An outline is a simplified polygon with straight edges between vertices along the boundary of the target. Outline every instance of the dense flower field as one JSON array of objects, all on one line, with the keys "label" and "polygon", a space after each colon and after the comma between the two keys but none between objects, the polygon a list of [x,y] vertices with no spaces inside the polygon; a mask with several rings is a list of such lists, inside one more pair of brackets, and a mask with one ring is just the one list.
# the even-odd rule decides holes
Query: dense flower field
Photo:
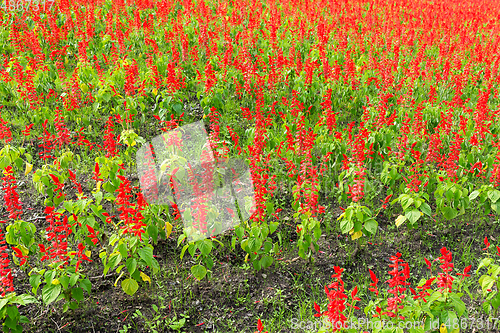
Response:
[{"label": "dense flower field", "polygon": [[[211,277],[217,249],[227,246],[238,252],[258,272],[275,264],[282,248],[285,228],[293,230],[297,255],[312,262],[319,251],[318,241],[327,231],[345,234],[361,248],[379,233],[381,217],[399,228],[422,230],[424,225],[452,226],[496,220],[500,211],[500,110],[498,104],[500,77],[500,2],[486,0],[432,1],[428,0],[252,1],[154,0],[80,1],[58,0],[54,2],[3,0],[0,17],[0,167],[2,173],[0,220],[1,253],[0,314],[5,329],[20,331],[27,319],[17,306],[36,302],[57,303],[61,311],[76,310],[93,291],[88,272],[97,266],[103,276],[116,272],[116,286],[129,295],[152,282],[160,268],[154,246],[166,239],[175,239],[182,256],[189,254],[195,264],[184,268],[199,280]],[[207,219],[228,214],[237,219],[234,210],[218,211],[200,198],[195,208],[180,204],[172,195],[164,204],[151,203],[141,189],[144,174],[138,174],[137,150],[162,133],[202,120],[206,126],[209,148],[196,152],[203,171],[202,182],[213,182],[213,163],[236,158],[248,163],[254,190],[254,207],[237,207],[252,216],[218,238]],[[390,321],[421,320],[424,326],[410,329],[413,333],[431,330],[432,318],[439,318],[451,333],[465,327],[452,325],[465,314],[462,285],[472,266],[455,273],[450,251],[443,247],[439,258],[441,273],[410,287],[408,266],[397,253],[391,258],[389,290],[379,297],[376,275],[370,270],[374,298],[365,308],[366,316]],[[346,322],[356,306],[358,286],[353,289],[348,303],[340,266],[335,268],[334,283],[325,288],[330,301],[327,311],[316,310],[334,324]],[[498,290],[499,267],[489,255],[479,266],[482,278],[475,283],[483,289],[485,314],[496,314],[500,305]],[[32,290],[15,290],[14,266],[28,274]],[[38,196],[37,206],[26,207],[21,186]],[[190,215],[193,228],[205,236],[192,240],[183,222]],[[184,165],[174,170],[194,181],[193,169]],[[485,233],[475,245],[490,245]],[[335,217],[332,212],[337,206],[343,211]],[[174,181],[170,182],[172,193],[178,192]],[[33,217],[32,209],[40,212],[42,218]],[[214,191],[202,187],[197,194]],[[258,331],[265,330],[259,319]]]}]

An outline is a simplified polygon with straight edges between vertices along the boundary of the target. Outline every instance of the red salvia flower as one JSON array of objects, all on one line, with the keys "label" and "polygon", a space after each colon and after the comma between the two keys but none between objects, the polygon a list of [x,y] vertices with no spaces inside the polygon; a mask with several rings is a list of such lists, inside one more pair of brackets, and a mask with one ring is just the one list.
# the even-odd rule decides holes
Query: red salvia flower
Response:
[{"label": "red salvia flower", "polygon": [[489,241],[488,240],[487,235],[484,239],[485,248],[481,249],[484,251],[488,249],[490,245]]},{"label": "red salvia flower", "polygon": [[12,219],[18,219],[22,214],[22,210],[21,203],[19,199],[19,196],[16,190],[17,189],[16,178],[14,177],[14,173],[12,168],[9,164],[4,170],[3,185],[4,196],[3,196],[5,203],[6,208],[9,213],[8,217]]},{"label": "red salvia flower", "polygon": [[10,267],[8,268],[10,264],[10,260],[6,251],[8,247],[5,240],[3,231],[0,228],[0,294],[3,298],[7,292],[14,292],[13,278]]}]

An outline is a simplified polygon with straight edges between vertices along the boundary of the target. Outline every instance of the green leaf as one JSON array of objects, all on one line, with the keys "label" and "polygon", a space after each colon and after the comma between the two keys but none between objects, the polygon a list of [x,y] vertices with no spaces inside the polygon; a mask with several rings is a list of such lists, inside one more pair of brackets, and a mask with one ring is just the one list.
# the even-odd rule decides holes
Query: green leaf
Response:
[{"label": "green leaf", "polygon": [[366,221],[364,226],[366,230],[369,234],[369,235],[373,235],[376,234],[377,228],[378,228],[378,224],[376,220],[372,219],[370,219]]},{"label": "green leaf", "polygon": [[0,160],[0,170],[2,170],[6,168],[10,163],[9,157],[5,156]]},{"label": "green leaf", "polygon": [[457,210],[451,207],[444,207],[442,211],[445,218],[449,220],[450,220],[456,217],[457,215]]},{"label": "green leaf", "polygon": [[71,291],[72,296],[75,300],[80,301],[82,301],[84,298],[83,293],[83,289],[81,288],[73,288]]},{"label": "green leaf", "polygon": [[497,310],[500,306],[500,293],[496,292],[498,293],[492,298],[491,302],[492,308],[493,306],[494,310]]},{"label": "green leaf", "polygon": [[461,300],[459,296],[453,293],[449,295],[451,302],[457,313],[458,317],[462,316],[466,309],[466,307],[465,303]]},{"label": "green leaf", "polygon": [[208,239],[205,239],[199,242],[198,248],[200,249],[201,253],[203,256],[207,256],[211,251],[213,246],[212,241]]},{"label": "green leaf", "polygon": [[76,310],[78,307],[78,302],[74,301],[73,301],[69,303],[69,308],[73,310]]},{"label": "green leaf", "polygon": [[148,235],[152,238],[155,243],[155,245],[158,239],[158,227],[154,224],[150,224],[147,229],[147,231]]},{"label": "green leaf", "polygon": [[[363,222],[364,220],[364,215],[362,211],[357,211],[356,213],[356,217],[359,222]],[[360,230],[359,228],[357,231],[355,227],[355,232]]]},{"label": "green leaf", "polygon": [[269,256],[264,256],[260,259],[260,263],[262,267],[263,269],[264,267],[264,269],[270,266],[273,262],[273,258]]},{"label": "green leaf", "polygon": [[191,267],[191,272],[198,280],[202,280],[206,275],[207,271],[205,267],[201,265],[195,265]]},{"label": "green leaf", "polygon": [[121,286],[124,292],[131,296],[135,294],[138,289],[138,283],[133,279],[130,278],[126,279],[121,282]]},{"label": "green leaf", "polygon": [[350,220],[346,218],[343,218],[340,222],[340,228],[342,233],[346,233],[350,231],[354,226],[354,223]]},{"label": "green leaf", "polygon": [[79,276],[80,275],[75,273],[71,275],[70,280],[70,285],[73,286],[75,285],[78,280]]},{"label": "green leaf", "polygon": [[266,211],[268,216],[270,216],[275,212],[274,203],[273,205],[272,201],[268,200],[266,203]]},{"label": "green leaf", "polygon": [[129,258],[126,263],[126,266],[130,274],[133,274],[136,269],[137,265],[137,261],[133,258]]},{"label": "green leaf", "polygon": [[122,260],[122,256],[120,253],[116,253],[111,255],[104,269],[104,275],[106,275],[109,270],[113,270],[121,261]]},{"label": "green leaf", "polygon": [[413,198],[409,197],[410,196],[406,196],[401,199],[401,203],[403,210],[406,210],[413,202]]},{"label": "green leaf", "polygon": [[80,281],[80,287],[84,289],[90,296],[91,290],[91,284],[90,280],[86,278],[86,279]]},{"label": "green leaf", "polygon": [[103,196],[103,193],[100,191],[93,194],[93,195],[96,200],[96,205],[99,205],[102,200]]},{"label": "green leaf", "polygon": [[104,185],[102,187],[105,191],[111,194],[115,193],[115,192],[117,188],[118,187],[112,186],[114,185],[110,183],[112,182],[107,181],[109,182],[104,183]]},{"label": "green leaf", "polygon": [[182,114],[183,109],[183,105],[179,103],[174,103],[172,107],[175,112],[177,116],[181,116],[179,115]]},{"label": "green leaf", "polygon": [[128,252],[127,245],[125,243],[121,243],[118,245],[118,249],[123,259],[124,256],[125,258],[128,257]]},{"label": "green leaf", "polygon": [[72,201],[65,201],[63,204],[64,207],[68,212],[73,213],[73,205]]},{"label": "green leaf", "polygon": [[239,239],[242,239],[244,234],[244,228],[240,226],[239,226],[235,228],[235,233]]},{"label": "green leaf", "polygon": [[421,212],[417,209],[414,209],[410,211],[405,213],[406,218],[407,218],[412,225],[414,225],[418,220],[421,216]]},{"label": "green leaf", "polygon": [[279,225],[279,223],[277,222],[271,222],[270,225],[270,234],[274,233],[278,227]]},{"label": "green leaf", "polygon": [[494,204],[500,197],[500,191],[496,190],[493,190],[488,193],[488,197]]},{"label": "green leaf", "polygon": [[354,231],[355,233],[361,231],[361,230],[363,226],[361,222],[357,221],[354,224]]},{"label": "green leaf", "polygon": [[432,211],[430,207],[427,203],[424,202],[420,207],[421,211],[428,216],[431,217],[432,213]]},{"label": "green leaf", "polygon": [[46,284],[42,290],[42,298],[43,302],[47,305],[53,302],[57,299],[60,294],[62,288],[60,284],[55,285],[53,284]]},{"label": "green leaf", "polygon": [[9,306],[11,307],[7,307],[6,312],[9,318],[10,317],[11,319],[15,319],[19,316],[19,312],[17,306]]},{"label": "green leaf", "polygon": [[67,276],[63,276],[59,278],[59,280],[64,289],[67,289],[69,285],[69,280],[71,279]]},{"label": "green leaf", "polygon": [[149,247],[142,247],[144,248],[140,248],[138,252],[140,257],[145,261],[148,266],[153,266],[153,250]]},{"label": "green leaf", "polygon": [[1,311],[5,305],[9,302],[9,299],[2,298],[1,300],[0,298],[0,314],[1,312]]},{"label": "green leaf", "polygon": [[259,250],[262,245],[262,243],[261,239],[255,237],[251,237],[250,239],[249,237],[248,243],[247,245],[250,251],[251,252],[255,252]]},{"label": "green leaf", "polygon": [[469,200],[473,200],[479,196],[480,192],[476,190],[472,192],[469,195]]},{"label": "green leaf", "polygon": [[442,293],[438,291],[437,291],[433,293],[427,298],[426,297],[427,303],[427,305],[430,307],[433,302],[438,299],[442,296]]},{"label": "green leaf", "polygon": [[214,264],[214,263],[211,257],[205,257],[204,259],[203,257],[203,262],[204,262],[208,269],[208,270],[212,269],[212,268]]},{"label": "green leaf", "polygon": [[479,282],[481,286],[483,291],[483,295],[486,295],[487,290],[492,288],[493,284],[497,281],[491,277],[487,275],[483,275],[479,280]]},{"label": "green leaf", "polygon": [[445,324],[447,328],[447,332],[450,333],[457,333],[459,332],[459,328],[453,329],[453,327],[454,323],[458,323],[458,319],[456,314],[452,311],[442,311],[440,317],[441,322]]},{"label": "green leaf", "polygon": [[41,276],[37,274],[34,274],[30,276],[29,281],[32,287],[32,291],[36,296],[36,292],[40,284],[41,280]]}]

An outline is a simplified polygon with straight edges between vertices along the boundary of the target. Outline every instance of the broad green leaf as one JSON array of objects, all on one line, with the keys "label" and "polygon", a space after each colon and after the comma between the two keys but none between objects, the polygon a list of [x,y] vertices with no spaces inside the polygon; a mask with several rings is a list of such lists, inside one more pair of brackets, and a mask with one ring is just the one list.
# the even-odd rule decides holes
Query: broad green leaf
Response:
[{"label": "broad green leaf", "polygon": [[9,306],[11,307],[7,307],[6,312],[9,318],[10,317],[12,319],[16,319],[19,315],[19,311],[17,307],[18,306]]},{"label": "broad green leaf", "polygon": [[255,252],[259,250],[262,245],[262,243],[261,239],[254,237],[252,237],[248,239],[248,243],[247,245],[249,249],[251,252]]},{"label": "broad green leaf", "polygon": [[83,289],[81,288],[72,288],[71,293],[73,298],[78,301],[82,301],[84,298],[83,293]]},{"label": "broad green leaf", "polygon": [[404,211],[405,210],[413,203],[413,198],[407,196],[405,197],[401,200],[402,207]]},{"label": "broad green leaf", "polygon": [[353,229],[354,225],[355,224],[351,221],[353,220],[347,220],[349,219],[345,218],[340,221],[340,228],[342,233],[346,233]]},{"label": "broad green leaf", "polygon": [[269,256],[264,256],[260,259],[260,263],[262,267],[263,269],[264,267],[264,269],[270,266],[273,262],[273,258]]},{"label": "broad green leaf", "polygon": [[188,249],[189,245],[190,244],[186,244],[181,251],[180,257],[181,261],[184,255],[186,250]]},{"label": "broad green leaf", "polygon": [[148,266],[152,266],[153,264],[153,250],[149,247],[143,247],[138,250],[139,256],[145,261]]},{"label": "broad green leaf", "polygon": [[104,275],[106,275],[109,270],[113,270],[120,262],[122,258],[122,255],[118,252],[119,253],[112,254],[109,259],[104,269]]},{"label": "broad green leaf", "polygon": [[405,213],[405,216],[409,221],[413,226],[416,223],[421,216],[422,214],[419,210],[415,209],[412,210]]},{"label": "broad green leaf", "polygon": [[201,253],[203,256],[207,256],[211,251],[213,246],[212,241],[208,239],[205,239],[199,242],[198,248],[200,249]]},{"label": "broad green leaf", "polygon": [[137,266],[137,262],[136,259],[132,258],[129,258],[126,263],[126,266],[130,274],[133,274],[135,271]]},{"label": "broad green leaf", "polygon": [[500,294],[498,291],[497,293],[491,300],[491,304],[495,311],[496,310],[500,307]]},{"label": "broad green leaf", "polygon": [[376,233],[378,227],[378,224],[376,220],[372,219],[370,219],[366,221],[364,226],[367,232],[371,235],[377,234]]},{"label": "broad green leaf", "polygon": [[1,299],[0,300],[0,312],[3,308],[9,301],[8,299],[3,298]]},{"label": "broad green leaf", "polygon": [[91,290],[91,283],[89,279],[87,278],[85,279],[80,281],[80,287],[84,289],[90,296]]},{"label": "broad green leaf", "polygon": [[443,214],[446,219],[450,220],[456,217],[457,215],[457,210],[451,207],[444,207],[442,211],[443,211]]},{"label": "broad green leaf", "polygon": [[488,289],[491,289],[493,285],[496,281],[495,279],[487,275],[483,275],[479,280],[479,282],[481,286],[483,291],[483,295],[486,295]]},{"label": "broad green leaf", "polygon": [[500,191],[496,190],[493,190],[488,193],[488,197],[494,204],[500,197]]},{"label": "broad green leaf", "polygon": [[472,192],[469,195],[469,200],[473,200],[479,196],[480,192],[476,190]]},{"label": "broad green leaf", "polygon": [[205,267],[201,265],[195,265],[191,267],[191,272],[198,280],[202,280],[206,275],[207,271]]},{"label": "broad green leaf", "polygon": [[53,302],[57,299],[60,294],[62,288],[60,284],[46,284],[42,290],[42,298],[43,302],[47,305]]},{"label": "broad green leaf", "polygon": [[138,289],[138,283],[133,279],[130,278],[126,279],[121,282],[121,286],[124,292],[131,296],[135,294]]},{"label": "broad green leaf", "polygon": [[421,211],[425,214],[430,217],[432,215],[432,211],[430,207],[427,203],[424,202],[420,207]]},{"label": "broad green leaf", "polygon": [[453,293],[449,295],[451,302],[457,313],[458,317],[462,316],[466,309],[466,305],[465,304],[460,298],[460,297]]}]

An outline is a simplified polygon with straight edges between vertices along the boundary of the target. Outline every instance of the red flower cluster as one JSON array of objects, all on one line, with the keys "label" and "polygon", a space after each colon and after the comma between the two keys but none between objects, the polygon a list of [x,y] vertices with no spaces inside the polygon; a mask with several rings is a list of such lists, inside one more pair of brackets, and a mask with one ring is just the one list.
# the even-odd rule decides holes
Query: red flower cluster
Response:
[{"label": "red flower cluster", "polygon": [[8,124],[8,122],[4,121],[0,114],[0,140],[4,140],[6,144],[7,143],[11,141],[12,141],[12,134],[9,127],[7,126]]},{"label": "red flower cluster", "polygon": [[142,235],[146,230],[142,227],[147,227],[143,222],[144,217],[141,212],[148,205],[141,192],[137,193],[137,204],[133,205],[130,200],[133,196],[130,181],[125,177],[121,175],[117,175],[121,182],[117,190],[118,194],[116,202],[119,206],[118,209],[121,212],[120,219],[124,224],[121,228],[125,234],[129,233],[139,237],[142,241]]},{"label": "red flower cluster", "polygon": [[113,117],[109,116],[108,120],[106,123],[106,129],[104,135],[104,148],[106,151],[106,158],[112,157],[116,156],[118,152],[116,138],[115,140],[114,130],[114,126]]},{"label": "red flower cluster", "polygon": [[6,208],[9,213],[8,217],[12,219],[18,219],[22,214],[22,210],[21,203],[19,199],[19,196],[16,190],[17,189],[16,178],[14,177],[14,173],[12,168],[9,164],[4,170],[4,177],[2,178],[3,182],[4,199]]},{"label": "red flower cluster", "polygon": [[441,263],[440,267],[442,272],[438,274],[437,283],[440,290],[442,292],[447,289],[451,292],[454,279],[455,278],[449,274],[453,270],[454,264],[450,261],[452,261],[452,253],[444,247],[441,250],[442,256],[438,258]]},{"label": "red flower cluster", "polygon": [[359,307],[355,306],[353,302],[361,300],[360,298],[356,296],[358,290],[356,286],[351,292],[351,297],[353,304],[345,303],[348,298],[345,292],[342,276],[344,269],[337,266],[333,267],[335,272],[332,276],[336,280],[324,288],[329,300],[328,309],[322,313],[318,304],[314,303],[314,308],[318,312],[314,317],[328,316],[328,320],[332,323],[333,332],[339,331],[343,328],[345,328],[345,323],[348,319],[344,314],[344,310],[346,309],[346,305],[355,309],[359,309]]},{"label": "red flower cluster", "polygon": [[45,208],[46,220],[50,225],[46,228],[47,234],[47,240],[52,243],[47,249],[43,244],[39,244],[40,252],[44,253],[44,254],[40,261],[48,260],[52,260],[52,262],[62,262],[67,265],[69,260],[68,251],[68,245],[67,238],[72,232],[72,225],[68,224],[68,217],[66,216],[62,217],[61,213],[55,211],[54,207],[49,206]]},{"label": "red flower cluster", "polygon": [[0,230],[0,288],[1,296],[4,297],[7,292],[14,292],[13,278],[11,273],[11,269],[8,268],[10,264],[10,260],[6,251],[8,247],[6,244],[2,230]]}]

